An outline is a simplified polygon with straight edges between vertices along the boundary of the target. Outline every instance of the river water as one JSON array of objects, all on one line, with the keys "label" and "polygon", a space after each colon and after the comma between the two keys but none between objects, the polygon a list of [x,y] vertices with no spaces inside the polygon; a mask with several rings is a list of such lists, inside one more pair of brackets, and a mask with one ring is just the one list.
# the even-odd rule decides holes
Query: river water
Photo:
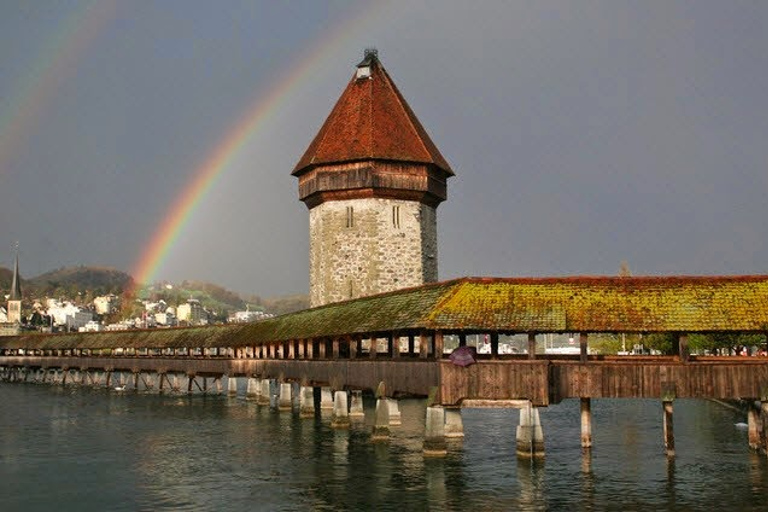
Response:
[{"label": "river water", "polygon": [[0,511],[84,511],[191,510],[197,511],[286,510],[477,510],[768,510],[768,458],[748,451],[744,413],[709,401],[676,400],[674,423],[677,457],[668,462],[662,445],[661,404],[653,400],[592,400],[594,448],[590,457],[582,457],[579,438],[579,402],[571,399],[541,410],[547,457],[540,463],[518,462],[515,455],[515,429],[519,413],[514,410],[462,410],[466,438],[450,445],[447,458],[426,460],[421,453],[425,411],[424,400],[400,400],[403,425],[394,428],[389,444],[369,443],[374,403],[366,401],[366,420],[347,431],[331,430],[329,418],[301,419],[295,414],[278,412],[243,399],[216,395],[160,395],[87,388],[1,383],[0,388]]}]

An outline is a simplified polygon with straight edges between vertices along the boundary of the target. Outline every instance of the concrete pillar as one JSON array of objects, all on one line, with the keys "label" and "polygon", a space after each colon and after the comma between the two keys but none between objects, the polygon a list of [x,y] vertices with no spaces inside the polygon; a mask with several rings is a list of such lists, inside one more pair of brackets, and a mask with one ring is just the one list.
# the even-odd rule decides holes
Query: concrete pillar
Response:
[{"label": "concrete pillar", "polygon": [[269,406],[271,402],[271,388],[269,379],[261,379],[259,384],[261,390],[257,398],[257,404],[260,405]]},{"label": "concrete pillar", "polygon": [[299,413],[301,418],[312,418],[315,416],[314,397],[314,391],[312,386],[301,386],[299,393]]},{"label": "concrete pillar", "polygon": [[389,413],[389,405],[386,397],[382,397],[377,399],[374,425],[371,439],[372,442],[384,442],[389,441],[390,432]]},{"label": "concrete pillar", "polygon": [[247,381],[246,398],[252,400],[257,399],[260,392],[260,388],[259,381],[251,376]]},{"label": "concrete pillar", "polygon": [[228,376],[228,395],[233,397],[237,395],[238,388],[237,387],[237,378],[233,376]]},{"label": "concrete pillar", "polygon": [[446,438],[463,438],[464,436],[463,422],[460,408],[444,408],[445,419],[444,432]]},{"label": "concrete pillar", "polygon": [[581,421],[581,446],[585,449],[590,449],[592,446],[592,432],[591,409],[591,399],[588,397],[583,397],[580,399]]},{"label": "concrete pillar", "polygon": [[398,426],[402,424],[402,419],[397,400],[388,398],[387,403],[389,410],[389,426]]},{"label": "concrete pillar", "polygon": [[435,456],[439,457],[447,455],[447,451],[445,439],[445,409],[440,406],[429,406],[426,411],[425,436],[423,450],[425,456]]},{"label": "concrete pillar", "polygon": [[364,411],[364,407],[362,394],[362,390],[352,390],[350,398],[350,419],[354,420],[359,419],[364,419],[365,416]]},{"label": "concrete pillar", "polygon": [[758,451],[761,447],[761,441],[760,437],[761,431],[760,419],[759,415],[760,411],[753,402],[750,401],[747,412],[748,424],[748,437],[749,447],[751,450]]},{"label": "concrete pillar", "polygon": [[675,455],[673,420],[673,403],[670,399],[663,401],[663,427],[664,443],[666,451],[666,455],[669,457],[674,457]]},{"label": "concrete pillar", "polygon": [[331,423],[331,427],[337,429],[346,429],[350,427],[350,423],[348,403],[348,396],[346,391],[336,391],[334,399],[333,414]]},{"label": "concrete pillar", "polygon": [[290,382],[281,382],[280,385],[280,390],[278,404],[278,410],[283,411],[290,411],[292,408],[292,397],[291,392],[292,386]]},{"label": "concrete pillar", "polygon": [[333,410],[333,400],[332,389],[329,387],[321,387],[321,397],[320,406],[321,412],[326,411]]},{"label": "concrete pillar", "polygon": [[545,456],[543,430],[541,426],[538,409],[529,402],[525,408],[520,409],[520,418],[516,436],[517,454],[519,458],[529,459],[530,458],[541,458]]}]

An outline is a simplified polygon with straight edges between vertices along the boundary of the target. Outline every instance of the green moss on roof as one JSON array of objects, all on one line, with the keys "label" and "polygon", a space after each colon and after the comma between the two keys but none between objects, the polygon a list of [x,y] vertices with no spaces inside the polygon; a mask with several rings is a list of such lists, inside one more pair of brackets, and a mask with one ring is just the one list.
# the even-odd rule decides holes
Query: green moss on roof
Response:
[{"label": "green moss on roof", "polygon": [[721,277],[593,277],[508,279],[488,278],[467,278],[428,285],[309,309],[246,325],[53,335],[27,335],[0,339],[0,347],[11,348],[34,347],[44,349],[89,348],[161,348],[246,346],[293,339],[328,338],[347,335],[371,336],[432,330],[476,332],[481,331],[524,332],[651,332],[768,331],[768,276],[725,276]]}]

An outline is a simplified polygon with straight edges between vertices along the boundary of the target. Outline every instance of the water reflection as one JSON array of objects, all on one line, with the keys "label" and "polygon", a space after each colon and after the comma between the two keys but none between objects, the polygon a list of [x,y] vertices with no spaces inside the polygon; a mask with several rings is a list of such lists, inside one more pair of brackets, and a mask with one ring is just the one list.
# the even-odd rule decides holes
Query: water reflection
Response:
[{"label": "water reflection", "polygon": [[768,459],[747,449],[746,433],[734,427],[742,413],[707,402],[680,399],[675,402],[676,459],[666,459],[661,433],[661,404],[657,401],[593,400],[593,449],[584,452],[580,447],[579,401],[567,401],[541,410],[547,449],[545,461],[518,460],[515,454],[516,411],[505,410],[463,410],[464,441],[450,443],[448,456],[443,459],[425,459],[422,453],[425,407],[423,400],[401,400],[402,426],[393,427],[390,443],[370,443],[374,401],[365,401],[366,419],[347,430],[331,430],[328,418],[299,419],[297,412],[280,412],[244,399],[222,396],[141,394],[30,385],[0,385],[4,414],[0,416],[0,490],[4,497],[4,510],[72,508],[122,510],[533,510],[648,510],[724,508],[762,511],[768,491]]}]

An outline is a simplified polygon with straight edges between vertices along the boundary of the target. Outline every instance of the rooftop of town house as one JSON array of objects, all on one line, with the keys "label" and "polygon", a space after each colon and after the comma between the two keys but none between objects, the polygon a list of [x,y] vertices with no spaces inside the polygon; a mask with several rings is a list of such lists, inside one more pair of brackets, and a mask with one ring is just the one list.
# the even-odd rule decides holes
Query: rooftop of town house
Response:
[{"label": "rooftop of town house", "polygon": [[29,348],[52,349],[83,348],[160,348],[245,346],[285,340],[350,336],[384,336],[390,333],[406,334],[437,330],[448,333],[497,332],[503,333],[546,332],[768,332],[768,275],[743,276],[598,277],[594,276],[531,278],[461,278],[322,306],[276,317],[251,324],[150,330],[49,335],[35,334],[0,338],[0,348]]},{"label": "rooftop of town house", "polygon": [[365,74],[356,71],[322,127],[296,166],[292,174],[299,175],[305,169],[318,165],[369,160],[401,161],[435,165],[450,176],[454,174],[449,165],[430,138],[382,65],[375,50],[366,50],[364,59],[358,66],[358,70],[367,69]]}]

